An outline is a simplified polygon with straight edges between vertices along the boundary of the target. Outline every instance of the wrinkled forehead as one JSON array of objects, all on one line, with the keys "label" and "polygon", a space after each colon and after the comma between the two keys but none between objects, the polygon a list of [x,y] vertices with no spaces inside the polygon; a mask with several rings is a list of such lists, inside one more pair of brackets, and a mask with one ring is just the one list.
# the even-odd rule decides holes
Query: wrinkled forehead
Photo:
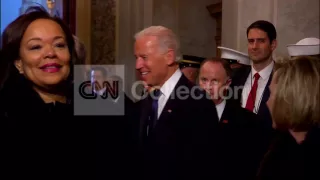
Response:
[{"label": "wrinkled forehead", "polygon": [[159,39],[155,36],[141,36],[143,37],[139,37],[135,42],[135,49],[136,53],[140,53],[143,54],[157,52],[157,51],[161,45]]},{"label": "wrinkled forehead", "polygon": [[221,63],[215,62],[211,62],[209,61],[204,63],[200,70],[200,76],[201,76],[209,78],[227,78],[227,74],[225,69],[224,68]]}]

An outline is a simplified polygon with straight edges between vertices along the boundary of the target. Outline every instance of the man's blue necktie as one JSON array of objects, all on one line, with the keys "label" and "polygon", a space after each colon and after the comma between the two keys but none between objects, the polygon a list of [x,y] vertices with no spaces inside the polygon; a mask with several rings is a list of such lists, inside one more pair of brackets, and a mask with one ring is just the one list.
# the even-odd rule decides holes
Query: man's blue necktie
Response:
[{"label": "man's blue necktie", "polygon": [[154,128],[156,125],[158,118],[158,100],[161,94],[161,91],[158,89],[153,90],[150,94],[152,99],[152,110],[149,121],[149,132],[151,132]]}]

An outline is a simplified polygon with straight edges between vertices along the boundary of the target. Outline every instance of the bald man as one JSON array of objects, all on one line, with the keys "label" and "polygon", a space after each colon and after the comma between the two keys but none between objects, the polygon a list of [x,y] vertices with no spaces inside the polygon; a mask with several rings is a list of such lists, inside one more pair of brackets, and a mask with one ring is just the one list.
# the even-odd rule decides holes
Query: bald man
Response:
[{"label": "bald man", "polygon": [[232,90],[228,90],[231,83],[231,77],[232,71],[229,63],[223,59],[208,59],[203,62],[200,68],[199,79],[199,83],[200,87],[206,90],[210,95],[210,97],[214,103],[219,117],[219,150],[222,151],[218,154],[220,158],[219,163],[219,176],[224,179],[254,179],[257,170],[260,162],[266,149],[265,142],[263,138],[265,132],[256,114],[253,113],[248,110],[241,107],[240,104],[228,97],[232,95]]}]

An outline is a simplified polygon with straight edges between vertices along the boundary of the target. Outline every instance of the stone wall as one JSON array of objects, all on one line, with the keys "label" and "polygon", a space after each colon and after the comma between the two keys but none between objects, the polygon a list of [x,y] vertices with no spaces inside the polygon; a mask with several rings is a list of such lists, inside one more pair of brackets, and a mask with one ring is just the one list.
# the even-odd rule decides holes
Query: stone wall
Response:
[{"label": "stone wall", "polygon": [[185,54],[208,57],[212,57],[216,55],[216,46],[215,42],[216,28],[216,22],[211,16],[206,7],[207,6],[217,2],[217,0],[154,0],[153,25],[162,25],[167,27],[173,29],[175,33],[179,36],[181,44],[181,52]]},{"label": "stone wall", "polygon": [[287,52],[286,45],[289,44],[295,44],[300,40],[306,37],[315,37],[320,38],[320,14],[319,10],[320,6],[320,0],[307,0],[309,1],[301,0],[290,0],[290,4],[285,0],[278,0],[277,16],[277,20],[276,24],[278,35],[279,33],[278,40],[278,45],[277,52],[279,56],[286,56]]},{"label": "stone wall", "polygon": [[274,58],[287,56],[286,44],[294,44],[301,39],[307,37],[315,37],[319,38],[319,0],[241,0],[222,0],[223,4],[222,45],[231,48],[236,49],[243,52],[247,52],[247,47],[246,28],[255,21],[260,19],[267,20],[273,23],[276,27],[278,36],[277,38],[278,42],[278,46],[274,54]]}]

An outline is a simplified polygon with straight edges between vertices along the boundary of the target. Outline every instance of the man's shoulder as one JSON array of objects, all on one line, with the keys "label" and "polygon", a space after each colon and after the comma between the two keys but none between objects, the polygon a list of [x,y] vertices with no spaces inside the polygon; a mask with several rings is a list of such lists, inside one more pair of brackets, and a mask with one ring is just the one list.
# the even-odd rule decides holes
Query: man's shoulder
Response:
[{"label": "man's shoulder", "polygon": [[251,71],[251,66],[249,65],[243,65],[243,66],[237,69],[236,68],[235,74],[239,74],[237,73],[242,74],[247,73]]},{"label": "man's shoulder", "polygon": [[[190,81],[183,75],[182,75],[179,80],[175,88],[174,89],[175,93],[181,93],[193,95],[199,96],[200,95],[206,95],[206,92],[199,86]],[[201,99],[200,97],[199,99]]]},{"label": "man's shoulder", "polygon": [[[186,111],[189,110],[191,111],[185,113],[197,114],[201,114],[201,116],[205,116],[209,114],[208,113],[213,115],[216,113],[216,109],[214,104],[207,92],[200,87],[190,82],[185,84],[186,88],[184,90],[186,91],[179,91],[179,86],[177,89],[176,87],[175,97],[177,104],[181,105]],[[182,84],[180,84],[181,88]]]},{"label": "man's shoulder", "polygon": [[190,82],[190,83],[183,84],[179,84],[175,89],[174,95],[176,96],[178,100],[186,100],[193,103],[197,103],[195,104],[206,102],[204,103],[212,102],[211,104],[213,105],[213,103],[210,99],[210,97],[205,90],[204,91],[201,87],[194,84]]},{"label": "man's shoulder", "polygon": [[251,70],[251,66],[247,65],[245,65],[241,67],[233,70],[233,75],[232,79],[234,83],[235,81],[235,83],[242,80],[242,79],[247,78]]},{"label": "man's shoulder", "polygon": [[233,116],[230,117],[233,117],[237,119],[240,119],[241,122],[249,121],[253,121],[259,118],[258,117],[255,113],[254,113],[242,107],[241,106],[237,101],[233,100],[227,100],[227,103],[226,108],[228,112],[229,113]]},{"label": "man's shoulder", "polygon": [[134,102],[128,95],[124,93],[124,101],[127,105],[131,105],[130,106],[134,104]]}]

